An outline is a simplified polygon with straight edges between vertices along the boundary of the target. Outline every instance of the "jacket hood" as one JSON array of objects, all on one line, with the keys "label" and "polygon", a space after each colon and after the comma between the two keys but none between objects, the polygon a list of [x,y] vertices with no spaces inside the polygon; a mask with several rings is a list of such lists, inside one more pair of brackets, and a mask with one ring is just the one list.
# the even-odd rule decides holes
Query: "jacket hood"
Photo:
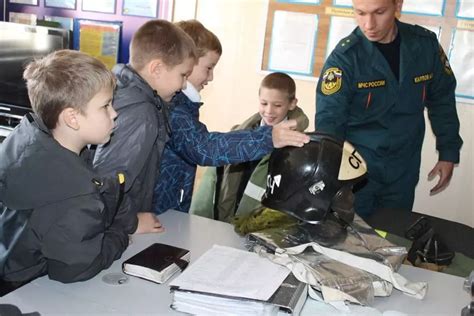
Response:
[{"label": "jacket hood", "polygon": [[152,100],[158,99],[160,105],[165,103],[157,93],[131,66],[123,64],[117,64],[112,70],[116,78],[116,82],[117,86],[114,94],[114,98],[120,100],[120,102],[114,102],[114,108],[119,111],[123,108],[139,103],[150,102],[157,103]]},{"label": "jacket hood", "polygon": [[37,207],[76,196],[97,192],[97,186],[101,181],[95,179],[93,174],[84,161],[74,153],[61,146],[52,136],[49,131],[35,115],[28,114],[10,136],[5,140],[0,148],[0,195],[0,199],[8,206],[15,209],[27,209]]}]

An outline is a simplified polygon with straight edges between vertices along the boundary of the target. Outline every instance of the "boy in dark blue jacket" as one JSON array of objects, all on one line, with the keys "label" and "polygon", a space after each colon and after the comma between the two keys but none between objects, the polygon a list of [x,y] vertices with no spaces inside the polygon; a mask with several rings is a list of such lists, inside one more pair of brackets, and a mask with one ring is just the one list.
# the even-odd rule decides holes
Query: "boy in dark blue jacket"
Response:
[{"label": "boy in dark blue jacket", "polygon": [[271,152],[274,147],[295,146],[302,146],[309,141],[308,137],[302,133],[293,130],[296,126],[296,121],[291,120],[274,127],[268,126],[263,126],[253,130],[240,130],[227,133],[209,132],[204,124],[199,121],[199,109],[202,104],[199,93],[207,83],[213,80],[213,71],[222,53],[222,49],[219,39],[199,22],[195,20],[190,20],[177,23],[195,42],[198,52],[198,61],[188,79],[186,89],[177,94],[172,100],[174,107],[171,113],[170,120],[172,132],[171,137],[166,145],[161,164],[159,177],[155,187],[154,198],[154,211],[159,214],[169,209],[174,209],[185,212],[189,211],[192,195],[197,165],[206,166],[219,166],[244,162],[259,159]]}]

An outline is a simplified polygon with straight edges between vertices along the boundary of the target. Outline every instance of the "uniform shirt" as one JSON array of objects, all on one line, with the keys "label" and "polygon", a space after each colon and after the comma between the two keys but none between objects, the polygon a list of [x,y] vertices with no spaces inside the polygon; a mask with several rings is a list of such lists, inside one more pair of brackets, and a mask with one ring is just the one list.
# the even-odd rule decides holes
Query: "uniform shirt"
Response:
[{"label": "uniform shirt", "polygon": [[369,170],[369,176],[382,183],[394,182],[409,168],[407,162],[419,157],[424,136],[425,127],[423,111],[426,107],[437,140],[436,147],[439,153],[439,160],[457,162],[462,141],[459,135],[459,122],[456,111],[454,94],[456,81],[445,55],[434,33],[423,28],[396,21],[401,38],[400,49],[400,77],[398,81],[385,58],[376,46],[365,37],[358,27],[349,36],[341,41],[328,58],[324,66],[317,89],[316,130],[324,131],[351,142],[367,161]]}]

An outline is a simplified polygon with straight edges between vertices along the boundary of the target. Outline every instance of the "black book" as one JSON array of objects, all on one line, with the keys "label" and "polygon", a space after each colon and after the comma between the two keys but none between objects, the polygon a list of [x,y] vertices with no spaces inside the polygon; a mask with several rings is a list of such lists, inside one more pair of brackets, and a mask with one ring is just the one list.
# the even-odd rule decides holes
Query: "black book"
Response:
[{"label": "black book", "polygon": [[123,262],[122,267],[124,273],[158,283],[164,283],[176,272],[184,270],[188,264],[190,259],[190,255],[189,250],[165,244],[156,243],[141,251],[130,258]]}]

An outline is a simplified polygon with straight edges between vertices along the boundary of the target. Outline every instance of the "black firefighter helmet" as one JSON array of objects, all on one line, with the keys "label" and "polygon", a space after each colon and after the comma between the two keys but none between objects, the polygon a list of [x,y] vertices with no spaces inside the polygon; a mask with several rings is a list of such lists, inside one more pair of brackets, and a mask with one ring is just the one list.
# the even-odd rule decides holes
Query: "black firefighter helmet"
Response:
[{"label": "black firefighter helmet", "polygon": [[307,133],[310,137],[310,142],[302,147],[286,147],[274,150],[270,157],[269,161],[266,190],[262,200],[264,206],[287,213],[307,223],[316,224],[325,221],[330,213],[343,222],[348,223],[352,222],[354,216],[352,186],[363,178],[367,171],[367,166],[364,160],[350,143],[340,141],[327,134],[319,132]]}]

